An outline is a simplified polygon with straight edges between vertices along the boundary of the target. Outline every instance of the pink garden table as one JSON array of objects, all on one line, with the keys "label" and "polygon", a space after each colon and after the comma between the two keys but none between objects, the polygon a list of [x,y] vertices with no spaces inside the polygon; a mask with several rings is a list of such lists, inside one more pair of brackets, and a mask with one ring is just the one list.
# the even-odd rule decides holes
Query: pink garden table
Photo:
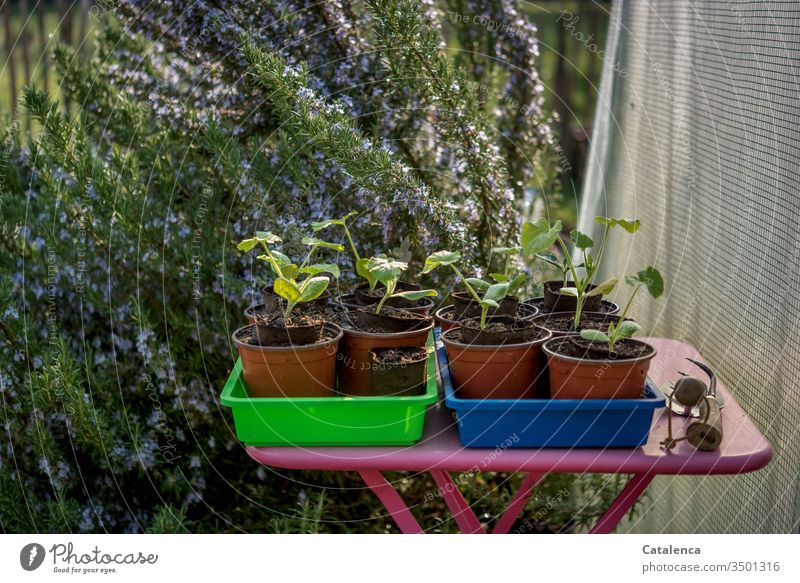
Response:
[{"label": "pink garden table", "polygon": [[[720,381],[716,389],[726,399],[722,414],[724,439],[719,451],[700,453],[683,440],[672,452],[666,452],[658,446],[667,434],[666,408],[657,411],[648,442],[644,446],[633,449],[472,449],[462,447],[458,439],[456,426],[449,411],[440,403],[428,409],[423,439],[411,447],[248,447],[247,452],[256,461],[265,465],[289,469],[357,471],[367,485],[383,503],[403,533],[423,533],[422,528],[393,486],[384,478],[383,471],[429,472],[463,533],[482,533],[486,531],[455,484],[450,472],[523,472],[528,474],[495,526],[493,533],[507,533],[522,511],[534,487],[549,473],[608,473],[633,475],[624,489],[592,529],[591,533],[611,533],[656,475],[709,475],[746,473],[765,467],[772,457],[772,447]],[[685,343],[667,339],[649,338],[659,353],[651,364],[650,376],[658,386],[677,379],[679,370],[690,372],[693,367],[685,359],[703,360],[695,348]],[[672,423],[678,435],[683,435],[687,420],[676,416]]]}]

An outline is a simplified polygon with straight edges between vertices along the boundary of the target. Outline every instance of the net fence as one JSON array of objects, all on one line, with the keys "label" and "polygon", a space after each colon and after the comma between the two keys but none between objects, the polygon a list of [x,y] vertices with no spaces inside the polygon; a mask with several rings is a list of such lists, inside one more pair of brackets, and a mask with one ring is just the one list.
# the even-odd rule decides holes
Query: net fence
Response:
[{"label": "net fence", "polygon": [[668,289],[661,300],[640,302],[634,315],[651,334],[685,340],[695,345],[772,443],[776,453],[771,464],[759,472],[735,477],[660,477],[651,484],[640,517],[619,529],[634,532],[798,532],[800,528],[800,387],[800,327],[797,322],[800,305],[800,90],[800,3],[755,1],[617,0],[613,7],[591,152],[579,223],[584,231],[597,233],[591,220],[598,214],[641,218],[644,226],[633,238],[616,235],[610,245],[604,275],[635,272],[652,263],[667,277]]}]

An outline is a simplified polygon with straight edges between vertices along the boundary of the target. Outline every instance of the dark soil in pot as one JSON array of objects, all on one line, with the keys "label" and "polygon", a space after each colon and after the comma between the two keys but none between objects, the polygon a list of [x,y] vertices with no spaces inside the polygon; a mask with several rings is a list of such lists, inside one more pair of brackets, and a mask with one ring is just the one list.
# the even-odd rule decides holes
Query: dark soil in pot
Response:
[{"label": "dark soil in pot", "polygon": [[473,345],[489,345],[518,344],[535,340],[545,334],[535,323],[529,320],[519,320],[513,317],[505,316],[486,317],[486,324],[484,328],[480,329],[480,318],[467,319],[462,321],[459,335],[462,343]]},{"label": "dark soil in pot", "polygon": [[[279,312],[285,310],[286,306],[286,301],[282,298],[273,292],[273,285],[262,288],[263,309],[265,313]],[[305,302],[297,305],[294,309],[297,313],[308,313],[323,310],[328,304],[330,297],[329,291],[325,290],[322,295],[318,298],[309,302]]]},{"label": "dark soil in pot", "polygon": [[[377,304],[383,296],[386,290],[382,284],[378,284],[375,290],[370,291],[368,283],[358,284],[354,291],[354,297],[357,303],[362,306],[368,306]],[[384,304],[386,306],[401,308],[406,308],[417,307],[421,305],[421,300],[415,300],[413,301],[402,298],[388,298]],[[395,291],[399,292],[417,290],[421,289],[418,284],[401,281],[397,283]]]},{"label": "dark soil in pot", "polygon": [[[570,311],[575,312],[577,305],[577,298],[570,296],[562,295],[558,292],[564,286],[562,280],[552,280],[544,283],[544,306],[547,311],[554,312]],[[602,296],[585,297],[583,310],[590,311],[599,311],[602,301]],[[587,286],[587,292],[595,288],[594,283]],[[569,280],[566,287],[574,287],[575,283]]]},{"label": "dark soil in pot", "polygon": [[305,345],[319,343],[325,322],[318,314],[292,314],[287,321],[282,312],[276,312],[256,319],[256,328],[259,344],[265,346]]},{"label": "dark soil in pot", "polygon": [[[455,311],[452,305],[438,309],[434,315],[438,325],[444,332],[460,323],[455,318]],[[538,315],[538,309],[534,306],[523,303],[519,303],[515,316],[518,320],[531,320]]]},{"label": "dark soil in pot", "polygon": [[373,394],[377,396],[393,396],[416,395],[424,393],[426,382],[426,368],[428,356],[428,348],[412,347],[391,347],[387,348],[376,348],[369,351],[372,375]]},{"label": "dark soil in pot", "polygon": [[342,317],[347,319],[351,324],[350,328],[354,328],[363,332],[374,333],[398,333],[422,329],[430,325],[432,318],[403,309],[383,307],[380,313],[376,314],[373,308],[368,307],[357,310],[350,310]]},{"label": "dark soil in pot", "polygon": [[[539,312],[539,314],[544,314],[552,312],[546,308],[543,295],[538,297],[525,299],[520,305],[530,306],[536,308]],[[620,309],[616,303],[603,299],[597,312],[613,315],[618,314]]]},{"label": "dark soil in pot", "polygon": [[[469,292],[456,292],[451,295],[453,303],[454,312],[456,320],[462,320],[468,318],[479,317],[481,314],[481,309],[479,304],[472,296]],[[516,296],[507,296],[500,301],[497,309],[490,309],[488,313],[491,316],[515,316],[519,302],[519,300]]]},{"label": "dark soil in pot", "polygon": [[631,339],[623,339],[616,342],[614,352],[609,352],[607,344],[589,341],[577,336],[567,336],[560,342],[553,342],[549,347],[555,352],[560,355],[589,360],[614,361],[614,360],[635,359],[649,356],[653,351],[652,347],[640,341]]},{"label": "dark soil in pot", "polygon": [[[402,308],[412,312],[422,314],[427,316],[434,307],[435,303],[431,298],[427,297],[414,302],[410,302],[414,305]],[[365,306],[357,301],[354,293],[339,295],[334,302],[346,309],[350,309],[350,310],[363,308]],[[391,303],[387,301],[387,305]]]},{"label": "dark soil in pot", "polygon": [[[536,324],[552,331],[555,336],[561,336],[577,332],[573,327],[574,319],[574,312],[557,312],[555,313],[541,314],[533,319]],[[616,322],[618,318],[609,314],[597,312],[582,312],[578,330],[589,329],[594,329],[607,332],[611,322]]]}]

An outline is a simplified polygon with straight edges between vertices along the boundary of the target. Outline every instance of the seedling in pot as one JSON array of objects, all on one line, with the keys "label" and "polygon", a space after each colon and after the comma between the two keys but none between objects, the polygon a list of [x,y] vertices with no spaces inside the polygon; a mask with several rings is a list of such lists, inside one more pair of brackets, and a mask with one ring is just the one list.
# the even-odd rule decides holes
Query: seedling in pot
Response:
[{"label": "seedling in pot", "polygon": [[[522,247],[518,246],[512,247],[495,247],[491,249],[489,262],[491,266],[492,255],[500,255],[503,259],[503,268],[502,272],[492,272],[487,276],[497,283],[508,283],[508,288],[505,295],[515,296],[520,287],[525,283],[527,278],[526,274],[515,269],[515,262],[512,258],[520,255]],[[482,280],[484,285],[488,286],[490,284]]]},{"label": "seedling in pot", "polygon": [[[562,287],[559,294],[576,297],[576,306],[574,324],[575,329],[579,328],[582,308],[587,298],[602,296],[611,292],[618,281],[615,277],[593,287],[593,282],[601,264],[605,251],[610,231],[617,226],[632,234],[638,230],[641,224],[639,220],[620,219],[597,216],[594,221],[605,226],[604,234],[596,256],[589,251],[596,245],[591,237],[575,229],[570,232],[570,239],[581,254],[582,262],[576,265],[565,243],[558,235],[562,229],[561,221],[556,221],[552,227],[544,217],[534,223],[526,222],[523,226],[521,241],[524,255],[534,256],[559,269],[562,274]],[[561,252],[561,259],[546,250],[557,242]],[[568,279],[571,275],[575,287],[567,287]],[[579,278],[578,271],[582,267],[585,275]]]},{"label": "seedling in pot", "polygon": [[338,219],[331,219],[319,222],[314,222],[311,226],[313,231],[317,232],[333,226],[337,226],[342,228],[346,238],[354,256],[356,273],[368,282],[370,291],[374,292],[378,281],[370,270],[368,265],[370,260],[375,258],[363,258],[358,252],[348,226],[348,221],[359,213],[352,212]]},{"label": "seedling in pot", "polygon": [[407,300],[414,301],[427,297],[434,297],[438,295],[436,290],[430,289],[395,292],[400,274],[407,269],[408,265],[406,262],[399,261],[383,255],[370,258],[367,263],[367,267],[368,271],[374,280],[381,283],[385,286],[385,291],[383,296],[376,306],[375,313],[379,315],[385,302],[391,298],[402,298]]},{"label": "seedling in pot", "polygon": [[655,300],[662,295],[664,287],[663,279],[659,271],[652,265],[635,275],[626,277],[626,283],[635,287],[616,323],[611,322],[607,334],[601,331],[592,329],[585,329],[580,332],[581,337],[592,342],[607,343],[609,352],[613,354],[616,343],[625,338],[629,338],[642,328],[636,322],[625,319],[626,315],[633,303],[634,299],[641,288],[645,287]]},{"label": "seedling in pot", "polygon": [[[340,274],[338,266],[331,263],[310,263],[316,250],[323,248],[339,251],[344,249],[341,244],[330,243],[311,237],[304,237],[302,241],[309,248],[304,260],[299,266],[291,261],[286,255],[269,247],[282,241],[281,237],[272,233],[259,231],[255,237],[243,240],[236,246],[239,250],[245,252],[260,246],[265,252],[257,258],[268,263],[276,277],[273,287],[273,292],[288,302],[283,316],[287,323],[293,310],[298,303],[310,302],[321,296],[329,285],[329,278],[318,274],[329,273],[337,278]],[[298,282],[297,276],[303,274],[309,276]]]},{"label": "seedling in pot", "polygon": [[[460,253],[448,251],[438,251],[429,256],[426,260],[422,274],[426,274],[441,266],[449,266],[464,285],[468,292],[481,307],[481,329],[485,328],[487,314],[490,308],[499,308],[499,302],[507,295],[510,285],[506,282],[491,284],[479,278],[466,278],[456,265],[461,259]],[[483,296],[478,295],[478,291],[483,291]]]}]

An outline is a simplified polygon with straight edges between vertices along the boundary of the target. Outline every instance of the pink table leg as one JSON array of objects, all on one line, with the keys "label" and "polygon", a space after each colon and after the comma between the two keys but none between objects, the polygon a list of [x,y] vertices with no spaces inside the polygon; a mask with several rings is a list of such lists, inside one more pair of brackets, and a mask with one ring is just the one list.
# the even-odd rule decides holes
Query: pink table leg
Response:
[{"label": "pink table leg", "polygon": [[477,517],[470,507],[447,471],[433,470],[430,473],[437,485],[448,507],[462,532],[466,533],[475,534],[479,533],[486,534]]},{"label": "pink table leg", "polygon": [[493,534],[507,534],[522,511],[533,489],[544,477],[546,473],[528,473],[509,504],[494,527]]},{"label": "pink table leg", "polygon": [[598,521],[591,531],[591,534],[607,534],[611,533],[640,496],[652,480],[654,476],[649,474],[635,474],[602,517]]},{"label": "pink table leg", "polygon": [[388,482],[380,471],[368,470],[364,470],[359,472],[365,483],[382,502],[403,534],[420,534],[424,532],[405,503],[392,485]]}]

